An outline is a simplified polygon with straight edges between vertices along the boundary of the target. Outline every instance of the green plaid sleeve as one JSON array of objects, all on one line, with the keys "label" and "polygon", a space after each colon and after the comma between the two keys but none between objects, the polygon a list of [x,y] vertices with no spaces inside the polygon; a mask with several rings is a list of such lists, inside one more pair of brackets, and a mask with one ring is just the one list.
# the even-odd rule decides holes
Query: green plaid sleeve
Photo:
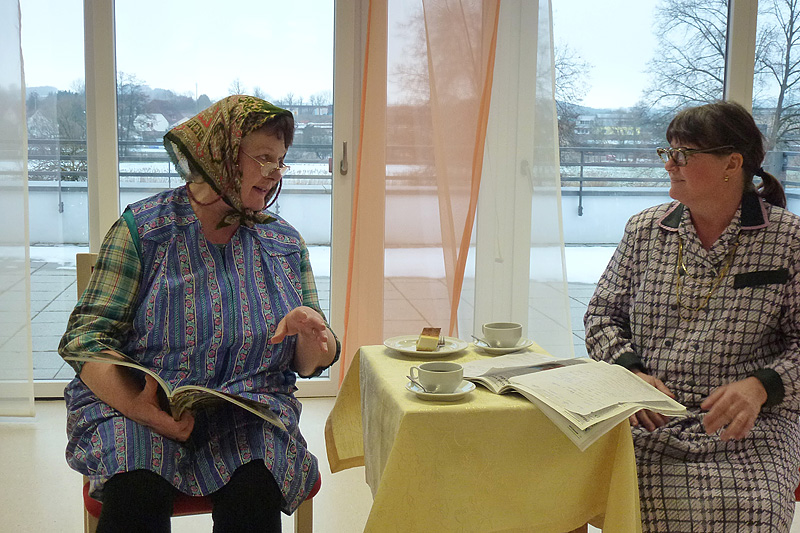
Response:
[{"label": "green plaid sleeve", "polygon": [[[141,277],[141,263],[128,227],[123,218],[119,218],[114,224],[107,234],[101,246],[96,263],[86,290],[80,298],[70,316],[66,331],[62,337],[59,347],[59,353],[62,357],[100,351],[109,349],[119,351],[126,341],[131,331],[135,304]],[[83,363],[70,361],[69,364],[79,373]]]},{"label": "green plaid sleeve", "polygon": [[[333,332],[328,322],[326,317],[319,304],[317,289],[309,258],[308,250],[304,241],[301,241],[301,278],[303,305],[310,307],[320,313],[329,329]],[[334,336],[336,343],[336,353],[331,365],[338,361],[341,350],[341,343],[334,332]],[[313,375],[308,377],[316,377],[327,368],[319,368]]]}]

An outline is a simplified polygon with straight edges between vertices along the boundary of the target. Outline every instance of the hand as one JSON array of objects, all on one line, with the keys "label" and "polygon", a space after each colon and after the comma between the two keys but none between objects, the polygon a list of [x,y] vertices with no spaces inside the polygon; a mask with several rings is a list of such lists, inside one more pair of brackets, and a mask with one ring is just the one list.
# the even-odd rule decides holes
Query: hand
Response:
[{"label": "hand", "polygon": [[743,380],[727,384],[717,388],[703,401],[700,407],[708,412],[703,421],[707,433],[712,434],[725,427],[719,438],[723,440],[736,440],[745,438],[753,427],[762,406],[767,401],[767,393],[760,381],[754,377],[750,377]]},{"label": "hand", "polygon": [[279,323],[274,336],[269,340],[270,344],[276,344],[282,341],[288,335],[297,335],[303,338],[304,343],[310,342],[319,347],[322,353],[328,353],[329,349],[328,342],[328,329],[319,313],[308,307],[303,306],[292,309]]},{"label": "hand", "polygon": [[187,411],[182,414],[180,420],[175,421],[172,416],[161,408],[158,396],[158,385],[155,379],[147,374],[145,386],[139,394],[131,401],[127,410],[124,415],[166,437],[179,442],[185,442],[191,435],[195,420],[193,415]]},{"label": "hand", "polygon": [[[663,426],[668,422],[670,418],[658,413],[644,409],[635,413],[629,417],[630,424],[637,427],[642,426],[649,431],[653,431],[657,428]],[[674,399],[674,394],[666,387],[662,381],[655,377],[640,371],[634,371],[635,374],[646,382],[665,394]]]}]

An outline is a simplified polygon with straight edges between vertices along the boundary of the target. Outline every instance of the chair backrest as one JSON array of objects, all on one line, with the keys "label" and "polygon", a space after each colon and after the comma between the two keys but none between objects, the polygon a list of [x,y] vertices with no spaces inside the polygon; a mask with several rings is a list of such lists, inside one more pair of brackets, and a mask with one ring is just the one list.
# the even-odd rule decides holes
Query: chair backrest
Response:
[{"label": "chair backrest", "polygon": [[96,253],[76,253],[77,296],[80,298],[85,290],[87,286],[96,262],[98,254]]}]

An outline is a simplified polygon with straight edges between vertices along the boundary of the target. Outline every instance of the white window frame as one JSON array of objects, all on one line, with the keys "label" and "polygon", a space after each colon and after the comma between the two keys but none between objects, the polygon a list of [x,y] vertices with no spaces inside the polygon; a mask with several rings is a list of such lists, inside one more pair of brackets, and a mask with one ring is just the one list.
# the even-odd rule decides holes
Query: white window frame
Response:
[{"label": "white window frame", "polygon": [[[360,109],[360,93],[369,0],[335,0],[334,17],[334,149],[332,215],[330,323],[332,328],[341,338],[344,328],[345,292],[347,278],[353,181],[355,170]],[[115,0],[84,0],[88,189],[89,249],[98,252],[104,235],[120,215],[116,93]],[[340,364],[336,364],[330,369],[328,378],[299,379],[297,397],[335,396],[338,389]],[[66,380],[37,380],[34,384],[34,395],[38,398],[62,397]],[[347,161],[343,160],[343,147],[347,144]]]}]

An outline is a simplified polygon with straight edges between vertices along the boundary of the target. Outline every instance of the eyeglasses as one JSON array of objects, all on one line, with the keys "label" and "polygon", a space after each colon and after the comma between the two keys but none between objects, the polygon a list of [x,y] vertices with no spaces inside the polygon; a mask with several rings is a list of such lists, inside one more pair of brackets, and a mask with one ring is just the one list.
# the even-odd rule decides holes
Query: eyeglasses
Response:
[{"label": "eyeglasses", "polygon": [[290,166],[285,165],[281,162],[264,162],[253,156],[243,151],[241,152],[246,155],[252,159],[261,166],[261,175],[264,177],[268,177],[276,171],[278,171],[282,177],[290,170]]},{"label": "eyeglasses", "polygon": [[734,148],[734,145],[726,145],[717,147],[704,149],[693,149],[680,147],[678,148],[657,148],[657,153],[663,162],[667,163],[671,160],[678,166],[684,166],[688,163],[688,156],[699,153],[707,153],[721,150]]}]

